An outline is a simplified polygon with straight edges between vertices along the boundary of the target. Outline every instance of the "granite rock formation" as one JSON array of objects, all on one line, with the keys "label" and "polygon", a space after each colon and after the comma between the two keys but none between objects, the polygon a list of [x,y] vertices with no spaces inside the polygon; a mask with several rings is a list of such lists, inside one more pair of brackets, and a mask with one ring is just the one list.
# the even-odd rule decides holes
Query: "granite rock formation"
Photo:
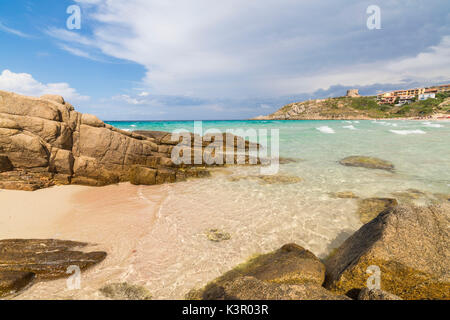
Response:
[{"label": "granite rock formation", "polygon": [[345,294],[356,297],[361,289],[365,288],[370,274],[366,272],[370,266],[379,268],[380,282],[380,289],[396,295],[403,299],[450,299],[450,236],[449,232],[450,218],[450,206],[444,203],[440,205],[428,207],[400,206],[388,208],[346,240],[325,263],[327,272],[325,284],[326,288],[340,294]]},{"label": "granite rock formation", "polygon": [[[171,134],[166,132],[127,132],[106,124],[93,115],[77,113],[72,105],[59,96],[53,95],[46,95],[39,98],[28,97],[0,90],[0,188],[9,189],[34,190],[58,184],[78,184],[98,186],[127,181],[137,184],[158,184],[183,180],[189,177],[208,176],[207,171],[203,167],[207,166],[205,154],[215,156],[215,150],[206,148],[216,139],[200,139],[201,147],[196,149],[200,153],[200,163],[194,165],[176,164],[171,159],[172,149],[183,140],[183,136],[174,141]],[[240,138],[233,136],[236,142],[240,143],[248,150],[252,144]],[[246,153],[243,163],[252,163],[250,156]],[[217,156],[226,157],[225,146]],[[231,138],[228,134],[219,139],[225,141]],[[194,142],[194,134],[190,138]],[[238,161],[233,158],[233,164]]]}]

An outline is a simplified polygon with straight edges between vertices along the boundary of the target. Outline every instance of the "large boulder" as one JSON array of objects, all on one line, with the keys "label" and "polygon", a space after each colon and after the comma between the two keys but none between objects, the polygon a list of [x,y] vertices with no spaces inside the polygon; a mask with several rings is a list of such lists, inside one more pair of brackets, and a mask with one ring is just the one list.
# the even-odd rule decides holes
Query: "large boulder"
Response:
[{"label": "large boulder", "polygon": [[[0,155],[8,158],[0,159],[0,188],[34,190],[58,184],[80,184],[98,186],[127,181],[137,184],[159,184],[181,180],[191,177],[205,177],[207,169],[193,170],[193,167],[210,165],[201,156],[201,163],[175,164],[171,159],[173,148],[181,141],[172,139],[172,134],[165,132],[151,132],[147,131],[131,132],[124,131],[105,123],[93,115],[77,113],[73,107],[60,96],[52,95],[45,95],[40,98],[28,97],[0,90]],[[215,140],[225,142],[233,139],[248,150],[252,144],[242,138],[227,134],[216,137],[201,137],[191,134],[187,142],[187,148],[200,147],[197,151],[202,156],[215,155],[215,148],[207,148]],[[249,163],[249,155],[246,155],[246,162]],[[12,165],[14,172],[10,173]],[[194,151],[190,154],[194,158]]]},{"label": "large boulder", "polygon": [[450,237],[449,233],[450,217],[450,207],[447,203],[442,205],[429,207],[399,206],[385,210],[377,217],[362,227],[342,244],[332,256],[325,262],[327,273],[325,287],[340,294],[357,295],[360,290],[365,288],[371,272],[379,268],[380,274],[380,289],[394,294],[404,299],[450,299]]},{"label": "large boulder", "polygon": [[316,284],[312,283],[305,283],[292,285],[286,284],[265,282],[252,277],[241,277],[219,284],[212,285],[204,294],[203,299],[208,300],[350,300],[348,297],[331,292]]},{"label": "large boulder", "polygon": [[394,169],[394,165],[388,161],[373,157],[361,156],[351,156],[343,159],[339,161],[340,164],[346,166],[360,167],[374,169],[379,169],[384,170],[391,171]]},{"label": "large boulder", "polygon": [[210,299],[215,298],[216,292],[220,288],[224,288],[228,285],[234,286],[234,280],[244,277],[251,277],[264,283],[294,285],[312,285],[319,288],[323,283],[325,278],[325,268],[322,262],[311,252],[295,244],[288,244],[275,251],[255,257],[227,272],[207,285],[204,289],[192,291],[187,297],[194,299]]}]

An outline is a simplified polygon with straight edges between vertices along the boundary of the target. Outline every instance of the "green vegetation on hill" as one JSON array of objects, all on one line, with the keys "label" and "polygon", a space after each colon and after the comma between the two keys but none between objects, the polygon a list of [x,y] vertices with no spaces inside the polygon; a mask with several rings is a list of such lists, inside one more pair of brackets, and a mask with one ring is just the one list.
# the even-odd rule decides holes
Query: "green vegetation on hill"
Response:
[{"label": "green vegetation on hill", "polygon": [[311,100],[287,105],[268,117],[271,118],[300,119],[309,119],[322,118],[331,119],[354,118],[390,118],[413,117],[422,117],[431,115],[435,113],[446,113],[450,114],[450,92],[437,94],[435,99],[429,99],[421,101],[417,100],[409,104],[398,106],[394,104],[378,104],[375,96],[353,97],[341,97],[318,100]]}]

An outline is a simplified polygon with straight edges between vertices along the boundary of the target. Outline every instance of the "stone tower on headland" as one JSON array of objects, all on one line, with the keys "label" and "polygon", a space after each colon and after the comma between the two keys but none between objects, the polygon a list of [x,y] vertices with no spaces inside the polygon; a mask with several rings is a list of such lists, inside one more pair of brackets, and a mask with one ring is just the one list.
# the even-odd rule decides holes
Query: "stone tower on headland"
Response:
[{"label": "stone tower on headland", "polygon": [[347,90],[347,92],[346,96],[349,97],[360,97],[358,89],[349,89],[351,90]]}]

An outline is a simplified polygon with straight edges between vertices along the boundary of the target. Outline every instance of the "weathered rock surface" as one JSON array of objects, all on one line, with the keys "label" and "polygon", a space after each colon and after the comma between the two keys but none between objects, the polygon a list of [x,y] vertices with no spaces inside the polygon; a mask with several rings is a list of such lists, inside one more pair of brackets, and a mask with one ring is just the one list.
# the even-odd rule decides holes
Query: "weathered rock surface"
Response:
[{"label": "weathered rock surface", "polygon": [[37,280],[46,280],[70,276],[66,273],[69,266],[78,266],[80,270],[84,270],[104,260],[106,256],[106,252],[87,252],[77,251],[73,249],[87,247],[87,243],[76,242],[72,241],[48,239],[43,240],[39,239],[10,239],[6,240],[0,240],[0,279],[0,283],[4,283],[4,289],[0,289],[0,296],[8,294],[12,291],[18,290],[29,284],[36,277]]},{"label": "weathered rock surface", "polygon": [[277,283],[271,283],[259,280],[254,277],[241,277],[219,284],[214,284],[210,286],[201,299],[208,300],[350,300],[345,296],[335,294],[316,284],[312,283],[307,283],[292,285]]},{"label": "weathered rock surface", "polygon": [[339,161],[340,164],[346,166],[361,167],[373,169],[379,169],[384,170],[391,171],[394,169],[394,165],[391,163],[387,161],[378,158],[363,156],[351,156],[343,159]]},{"label": "weathered rock surface", "polygon": [[363,288],[360,292],[358,296],[358,300],[402,300],[401,298],[395,295],[385,291],[378,289],[373,289]]},{"label": "weathered rock surface", "polygon": [[31,272],[17,271],[0,271],[0,297],[17,293],[32,283],[35,277],[35,274]]},{"label": "weathered rock surface", "polygon": [[358,205],[358,209],[357,213],[362,223],[366,223],[370,221],[376,217],[382,212],[387,209],[392,208],[398,205],[397,199],[387,198],[367,198],[359,201]]},{"label": "weathered rock surface", "polygon": [[12,164],[7,156],[1,156],[0,154],[0,173],[3,172],[9,171],[13,170],[13,168]]},{"label": "weathered rock surface", "polygon": [[142,286],[135,285],[124,282],[122,283],[115,283],[109,284],[103,287],[99,290],[104,296],[110,299],[117,300],[151,300],[152,296],[148,290],[148,289]]},{"label": "weathered rock surface", "polygon": [[366,287],[367,278],[371,275],[365,272],[370,265],[380,267],[381,289],[396,295],[404,299],[450,299],[450,236],[449,232],[450,218],[450,207],[447,203],[442,205],[429,207],[400,206],[383,211],[379,216],[365,225],[343,243],[331,257],[326,261],[327,273],[325,287],[340,294],[355,293]]},{"label": "weathered rock surface", "polygon": [[[79,113],[60,96],[46,95],[40,98],[28,97],[0,90],[0,188],[28,190],[34,190],[58,184],[80,184],[98,186],[127,181],[137,184],[158,184],[185,179],[189,177],[202,177],[208,175],[201,173],[207,170],[185,170],[190,167],[210,165],[201,157],[205,154],[212,157],[216,155],[216,149],[208,146],[215,141],[233,141],[244,146],[247,151],[254,145],[242,138],[226,134],[216,137],[200,137],[200,164],[174,164],[171,158],[172,150],[183,139],[173,140],[172,134],[165,132],[129,132],[117,129],[103,122],[93,115]],[[191,135],[188,148],[194,148],[194,135]],[[251,163],[248,153],[243,163]],[[217,157],[225,157],[223,148]]]},{"label": "weathered rock surface", "polygon": [[[287,244],[277,250],[270,253],[257,256],[227,272],[200,290],[193,290],[187,295],[187,299],[219,299],[223,298],[227,299],[231,297],[242,299],[249,297],[256,292],[258,287],[264,288],[265,292],[262,296],[253,295],[262,299],[288,299],[295,296],[299,299],[303,297],[304,299],[313,298],[314,295],[321,296],[326,295],[327,291],[322,287],[325,277],[325,268],[322,262],[311,252],[295,244]],[[329,297],[337,298],[334,294],[329,293]],[[250,277],[250,279],[243,280],[242,277]],[[292,285],[300,287],[291,289]],[[238,294],[240,287],[242,290],[241,294]],[[244,291],[248,283],[249,286]],[[272,293],[269,292],[273,289]]]}]

